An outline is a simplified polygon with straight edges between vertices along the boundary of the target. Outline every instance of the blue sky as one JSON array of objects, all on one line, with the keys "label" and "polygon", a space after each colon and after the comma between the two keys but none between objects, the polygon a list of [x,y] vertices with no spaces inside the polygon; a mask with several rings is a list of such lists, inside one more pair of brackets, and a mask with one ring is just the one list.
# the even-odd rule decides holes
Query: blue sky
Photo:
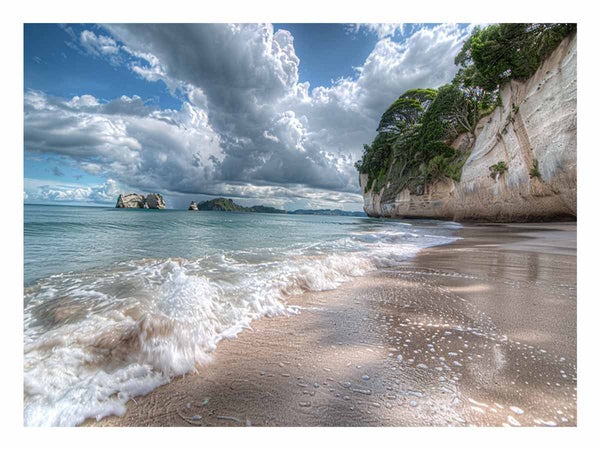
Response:
[{"label": "blue sky", "polygon": [[24,24],[24,88],[41,90],[49,94],[70,98],[77,95],[90,94],[105,101],[124,95],[132,96],[137,95],[145,99],[149,99],[162,108],[180,108],[181,101],[170,94],[164,83],[149,83],[129,70],[125,64],[118,65],[107,63],[106,59],[89,53],[77,45],[77,41],[69,32],[73,32],[76,38],[85,30],[91,30],[96,33],[103,34],[101,26],[91,25]]},{"label": "blue sky", "polygon": [[353,163],[360,158],[363,144],[371,143],[380,114],[405,90],[417,87],[437,87],[449,81],[456,71],[452,60],[470,31],[470,26],[450,24],[403,25],[311,24],[203,24],[167,25],[25,24],[24,29],[24,105],[25,109],[24,184],[26,202],[113,205],[120,191],[162,192],[171,207],[185,208],[189,202],[224,195],[246,205],[258,203],[291,209],[309,207],[360,210],[363,204]]}]

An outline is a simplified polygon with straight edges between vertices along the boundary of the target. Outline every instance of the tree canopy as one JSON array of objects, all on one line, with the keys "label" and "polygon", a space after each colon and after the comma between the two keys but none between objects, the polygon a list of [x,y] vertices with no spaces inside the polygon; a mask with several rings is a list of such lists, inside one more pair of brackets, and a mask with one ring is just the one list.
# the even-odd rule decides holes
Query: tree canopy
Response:
[{"label": "tree canopy", "polygon": [[502,84],[511,79],[525,79],[533,75],[542,62],[566,36],[576,29],[576,24],[551,24],[510,23],[491,25],[485,28],[477,28],[465,43],[455,59],[455,63],[459,66],[459,76],[466,82],[491,92],[499,88]]},{"label": "tree canopy", "polygon": [[416,124],[425,110],[434,99],[437,93],[435,89],[412,89],[401,95],[382,115],[377,131],[381,133],[390,132],[396,134],[402,133],[406,128]]}]

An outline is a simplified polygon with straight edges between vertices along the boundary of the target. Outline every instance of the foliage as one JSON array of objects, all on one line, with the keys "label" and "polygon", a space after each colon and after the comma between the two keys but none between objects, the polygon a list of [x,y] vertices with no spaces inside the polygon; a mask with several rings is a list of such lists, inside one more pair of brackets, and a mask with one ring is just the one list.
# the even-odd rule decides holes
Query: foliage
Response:
[{"label": "foliage", "polygon": [[441,153],[432,158],[425,167],[425,175],[428,182],[449,178],[459,182],[462,173],[462,169],[471,152],[454,152],[454,154],[445,153]]},{"label": "foliage", "polygon": [[420,117],[434,99],[437,93],[434,89],[413,89],[407,91],[398,98],[382,115],[377,131],[380,132],[390,132],[396,134],[402,133],[408,128],[418,122]]},{"label": "foliage", "polygon": [[362,173],[367,173],[369,177],[366,188],[367,192],[372,189],[377,193],[384,186],[387,173],[394,160],[402,159],[407,163],[411,158],[411,165],[421,163],[420,159],[412,160],[411,156],[415,156],[411,150],[416,148],[420,136],[421,126],[421,121],[423,114],[435,99],[437,91],[430,89],[415,89],[406,92],[384,112],[378,128],[379,132],[371,145],[365,145],[362,159],[354,165]]},{"label": "foliage", "polygon": [[378,134],[371,145],[365,145],[363,159],[354,164],[360,172],[369,174],[365,190],[379,192],[386,183],[389,174],[393,174],[393,183],[396,190],[401,189],[412,179],[416,184],[447,177],[459,180],[462,164],[457,164],[463,155],[444,142],[454,137],[468,126],[473,130],[476,123],[469,125],[469,117],[462,117],[462,112],[470,116],[472,121],[477,120],[477,112],[474,116],[470,108],[478,108],[477,104],[470,102],[465,93],[453,85],[446,85],[438,91],[428,89],[407,91],[385,111],[381,119]]},{"label": "foliage", "polygon": [[426,176],[431,179],[438,179],[442,178],[448,172],[449,164],[448,158],[440,154],[431,159],[428,163],[425,169]]},{"label": "foliage", "polygon": [[489,167],[490,172],[490,176],[492,179],[496,179],[497,175],[501,175],[505,173],[508,169],[507,163],[503,161],[499,161],[499,162]]},{"label": "foliage", "polygon": [[539,179],[541,179],[541,173],[539,170],[538,163],[539,165],[537,158],[533,163],[533,167],[531,168],[529,172],[530,178],[532,178],[536,177]]},{"label": "foliage", "polygon": [[480,112],[482,105],[465,91],[460,89],[456,84],[451,84],[440,87],[437,97],[423,117],[422,125],[423,129],[421,136],[421,144],[424,145],[429,142],[437,140],[452,138],[462,132],[467,131],[474,136],[475,128],[479,120]]},{"label": "foliage", "polygon": [[559,24],[505,23],[487,26],[486,28],[476,28],[455,59],[455,63],[461,67],[458,75],[471,84],[489,92],[494,92],[504,83],[511,79],[525,79],[531,76],[536,71],[543,61],[556,47],[567,36],[576,29],[576,24]]}]

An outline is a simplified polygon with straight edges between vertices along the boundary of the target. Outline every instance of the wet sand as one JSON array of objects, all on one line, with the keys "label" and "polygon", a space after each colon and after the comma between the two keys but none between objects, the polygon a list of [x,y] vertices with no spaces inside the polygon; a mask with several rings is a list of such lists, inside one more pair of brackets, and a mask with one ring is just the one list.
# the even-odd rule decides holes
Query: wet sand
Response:
[{"label": "wet sand", "polygon": [[147,395],[129,402],[125,416],[85,421],[88,426],[520,426],[573,426],[577,425],[576,292],[576,223],[517,225],[467,225],[456,232],[462,239],[450,245],[428,249],[393,270],[380,271],[354,280],[333,291],[307,294],[288,301],[304,308],[300,315],[261,319],[235,339],[220,342],[211,363],[199,368],[199,373],[178,378]]}]

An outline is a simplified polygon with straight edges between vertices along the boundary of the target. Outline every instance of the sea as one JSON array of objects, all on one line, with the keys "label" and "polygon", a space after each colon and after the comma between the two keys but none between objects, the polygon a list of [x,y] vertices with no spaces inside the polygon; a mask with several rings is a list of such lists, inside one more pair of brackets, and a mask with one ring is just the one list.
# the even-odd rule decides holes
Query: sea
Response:
[{"label": "sea", "polygon": [[328,291],[375,270],[390,269],[418,253],[422,249],[455,241],[459,224],[453,222],[394,220],[357,217],[202,211],[126,209],[91,207],[24,205],[24,425],[29,426],[74,426],[87,419],[125,413],[128,400],[149,392],[177,376],[202,370],[222,339],[234,338],[258,318],[302,313],[302,307],[294,303],[298,295],[310,291]]}]

